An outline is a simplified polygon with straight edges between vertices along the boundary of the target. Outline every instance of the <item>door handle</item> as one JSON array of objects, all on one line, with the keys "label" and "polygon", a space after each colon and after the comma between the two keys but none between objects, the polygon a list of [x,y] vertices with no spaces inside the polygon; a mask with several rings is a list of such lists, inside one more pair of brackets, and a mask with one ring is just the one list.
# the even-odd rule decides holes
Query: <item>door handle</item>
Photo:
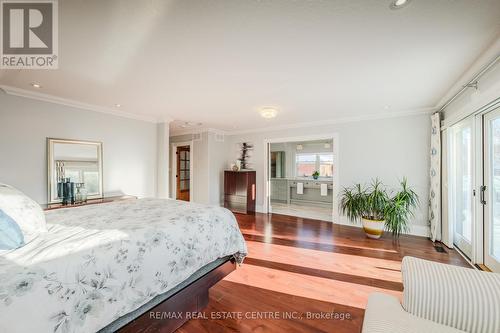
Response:
[{"label": "door handle", "polygon": [[486,205],[485,196],[485,192],[487,188],[487,187],[483,185],[483,186],[480,187],[480,202],[482,205]]}]

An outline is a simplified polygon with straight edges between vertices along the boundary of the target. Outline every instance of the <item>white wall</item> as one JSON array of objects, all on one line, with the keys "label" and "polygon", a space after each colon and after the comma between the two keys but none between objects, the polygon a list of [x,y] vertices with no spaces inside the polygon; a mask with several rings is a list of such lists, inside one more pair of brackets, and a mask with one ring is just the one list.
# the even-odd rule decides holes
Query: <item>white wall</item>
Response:
[{"label": "white wall", "polygon": [[[422,234],[427,234],[428,214],[427,209],[429,182],[430,118],[428,114],[422,115],[354,122],[314,127],[233,135],[227,137],[233,147],[238,142],[251,142],[255,145],[251,161],[257,172],[257,209],[262,209],[264,202],[264,188],[265,184],[264,173],[265,162],[264,141],[268,139],[273,139],[308,135],[331,134],[337,133],[339,138],[338,147],[338,167],[340,187],[349,186],[357,182],[365,183],[378,176],[387,186],[397,186],[400,179],[406,175],[410,184],[415,187],[421,202],[420,208],[416,213],[413,233]],[[234,160],[234,153],[230,151],[228,163]],[[341,223],[346,223],[345,218],[341,218]]]},{"label": "white wall", "polygon": [[156,193],[158,198],[168,198],[170,189],[169,181],[170,181],[169,173],[170,168],[169,155],[170,150],[169,145],[169,124],[166,122],[156,124],[157,132],[157,188]]},{"label": "white wall", "polygon": [[208,133],[209,155],[208,154],[209,162],[209,203],[215,205],[223,205],[224,183],[224,170],[229,169],[229,166],[227,160],[229,144],[225,137],[222,142],[216,140],[216,134],[211,132]]},{"label": "white wall", "polygon": [[155,196],[156,186],[156,125],[151,123],[34,100],[26,98],[8,95],[0,91],[0,181],[16,187],[40,203],[47,203],[47,176],[46,137],[98,141],[103,142],[103,158],[104,193],[122,193],[144,197]]}]

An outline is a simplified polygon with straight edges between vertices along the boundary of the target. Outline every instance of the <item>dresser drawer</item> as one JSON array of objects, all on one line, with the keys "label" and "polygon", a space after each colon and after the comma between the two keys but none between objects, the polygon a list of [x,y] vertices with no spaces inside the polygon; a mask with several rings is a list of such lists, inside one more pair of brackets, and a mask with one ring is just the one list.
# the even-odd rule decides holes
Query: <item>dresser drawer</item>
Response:
[{"label": "dresser drawer", "polygon": [[246,203],[239,203],[235,202],[225,201],[223,206],[233,212],[245,214],[247,214],[247,207]]},{"label": "dresser drawer", "polygon": [[228,202],[235,203],[235,204],[237,203],[246,204],[247,202],[247,198],[246,196],[230,195],[225,195],[224,200]]}]

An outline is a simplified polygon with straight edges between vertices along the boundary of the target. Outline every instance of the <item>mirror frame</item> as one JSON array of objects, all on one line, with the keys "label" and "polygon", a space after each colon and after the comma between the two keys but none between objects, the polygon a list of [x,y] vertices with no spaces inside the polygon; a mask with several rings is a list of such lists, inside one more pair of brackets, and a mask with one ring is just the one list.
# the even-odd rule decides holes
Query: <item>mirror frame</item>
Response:
[{"label": "mirror frame", "polygon": [[91,199],[101,198],[104,197],[103,184],[103,155],[102,142],[81,140],[65,139],[51,138],[47,137],[47,183],[48,203],[60,203],[63,199],[53,199],[52,186],[52,174],[54,170],[53,161],[53,147],[55,143],[72,144],[91,145],[97,147],[98,162],[99,178],[99,194],[94,195],[90,195],[86,198]]}]

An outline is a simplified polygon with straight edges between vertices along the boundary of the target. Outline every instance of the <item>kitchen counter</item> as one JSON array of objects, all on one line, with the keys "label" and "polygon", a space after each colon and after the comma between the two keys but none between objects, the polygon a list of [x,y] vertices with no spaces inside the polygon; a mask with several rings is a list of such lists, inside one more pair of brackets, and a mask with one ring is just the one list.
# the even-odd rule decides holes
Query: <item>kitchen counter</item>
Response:
[{"label": "kitchen counter", "polygon": [[[329,178],[322,178],[315,180],[312,178],[305,178],[298,177],[294,178],[270,178],[271,186],[271,200],[276,202],[304,204],[327,205],[331,205],[333,202],[333,179]],[[297,183],[303,183],[303,194],[297,194]],[[327,184],[327,195],[321,195],[321,184]]]}]

